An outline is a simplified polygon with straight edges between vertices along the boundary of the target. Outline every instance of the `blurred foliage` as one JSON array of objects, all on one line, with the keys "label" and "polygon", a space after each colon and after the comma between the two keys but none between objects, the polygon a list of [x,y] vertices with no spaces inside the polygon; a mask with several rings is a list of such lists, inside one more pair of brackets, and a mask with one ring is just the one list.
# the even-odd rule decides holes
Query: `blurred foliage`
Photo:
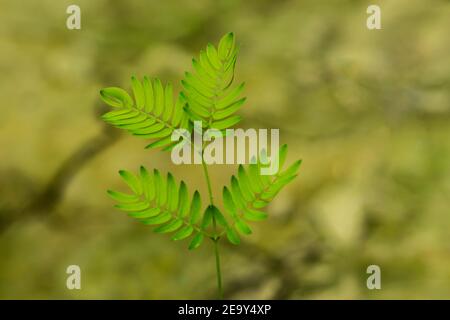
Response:
[{"label": "blurred foliage", "polygon": [[[208,41],[216,42],[223,33],[234,31],[241,46],[237,69],[237,81],[246,81],[248,102],[242,110],[244,128],[280,128],[281,142],[290,144],[290,160],[303,158],[303,167],[299,177],[271,204],[269,223],[254,224],[254,236],[245,240],[240,248],[224,248],[222,260],[227,298],[280,298],[284,299],[347,298],[450,298],[450,167],[450,39],[450,2],[442,0],[357,1],[353,0],[255,0],[137,1],[80,0],[82,30],[67,30],[65,10],[73,1],[1,1],[0,66],[1,115],[0,120],[0,298],[135,298],[150,299],[215,297],[215,274],[212,248],[207,245],[196,252],[188,252],[181,244],[169,242],[114,210],[104,190],[121,184],[115,172],[121,168],[155,167],[172,172],[206,195],[200,166],[174,166],[168,154],[144,151],[145,142],[105,129],[99,118],[102,109],[98,89],[111,85],[127,87],[130,74],[158,76],[175,83],[175,90],[192,56]],[[382,7],[382,30],[370,31],[365,27],[367,5],[377,3]],[[236,167],[223,165],[211,168],[214,190],[219,193]],[[366,288],[366,267],[372,263],[382,267],[382,289],[371,291]],[[66,290],[66,269],[72,263],[82,268],[82,290]]]}]

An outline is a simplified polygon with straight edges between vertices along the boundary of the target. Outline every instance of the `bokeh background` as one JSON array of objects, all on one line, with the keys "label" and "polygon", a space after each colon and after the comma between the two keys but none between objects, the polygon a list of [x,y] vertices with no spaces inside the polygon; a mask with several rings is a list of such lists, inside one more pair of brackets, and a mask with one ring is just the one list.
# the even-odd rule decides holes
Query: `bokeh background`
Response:
[{"label": "bokeh background", "polygon": [[[245,0],[145,1],[129,0],[26,1],[4,0],[0,2],[0,298],[28,299],[184,299],[216,298],[216,286],[213,248],[209,243],[190,253],[184,243],[174,243],[114,209],[104,190],[122,187],[118,169],[137,170],[140,164],[170,172],[207,195],[200,166],[173,166],[168,153],[144,150],[146,142],[105,126],[98,117],[106,110],[99,98],[99,89],[110,85],[128,88],[131,74],[157,76],[178,85],[193,56],[209,41],[216,43],[225,32],[234,31],[241,48],[237,66],[237,81],[246,81],[248,102],[240,113],[244,116],[243,128],[280,128],[282,142],[290,145],[289,160],[304,159],[299,177],[269,206],[270,220],[253,225],[254,234],[237,247],[227,245],[222,249],[225,295],[229,298],[296,299],[450,298],[450,56],[450,2],[442,0],[379,0],[375,1],[337,0]],[[66,290],[66,267],[74,263],[82,268],[82,290]],[[382,267],[382,289],[370,291],[366,286],[366,267],[374,263]],[[366,27],[367,5],[378,4],[382,10],[382,30],[369,31]],[[210,168],[217,195],[236,167],[223,165]],[[66,9],[71,3],[81,6],[82,30],[66,29]]]}]

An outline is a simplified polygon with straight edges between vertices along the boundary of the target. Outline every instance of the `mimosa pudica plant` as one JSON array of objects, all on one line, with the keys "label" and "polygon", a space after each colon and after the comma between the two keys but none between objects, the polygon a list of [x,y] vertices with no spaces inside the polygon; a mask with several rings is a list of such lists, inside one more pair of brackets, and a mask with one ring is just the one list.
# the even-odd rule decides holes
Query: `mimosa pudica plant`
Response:
[{"label": "mimosa pudica plant", "polygon": [[[261,168],[268,165],[265,152],[262,151],[257,161],[246,166],[239,165],[237,174],[231,177],[229,186],[224,186],[222,192],[222,202],[225,214],[216,206],[207,165],[202,159],[202,165],[208,190],[208,203],[203,207],[200,193],[196,190],[192,195],[184,181],[178,183],[170,172],[165,176],[157,169],[150,171],[142,166],[137,174],[122,169],[118,172],[130,189],[130,193],[108,190],[108,194],[117,202],[116,207],[144,224],[158,226],[153,230],[158,233],[172,233],[171,239],[176,241],[190,239],[188,249],[197,249],[205,239],[211,240],[214,245],[218,291],[219,298],[223,298],[222,278],[219,251],[219,242],[224,238],[236,246],[240,243],[240,235],[248,235],[252,233],[249,223],[266,219],[268,214],[261,210],[269,204],[282,188],[296,177],[302,160],[296,161],[286,169],[282,170],[287,155],[287,145],[283,145],[279,150],[279,162],[278,171],[271,175],[261,175]],[[146,148],[161,149],[165,151],[171,150],[180,142],[170,139],[176,129],[194,130],[194,121],[200,121],[202,128],[208,129],[212,128],[224,131],[240,122],[241,117],[235,113],[243,106],[246,98],[240,97],[244,89],[244,84],[233,85],[234,73],[238,50],[233,33],[229,33],[222,37],[217,47],[209,43],[205,50],[201,50],[199,58],[192,60],[193,72],[185,72],[185,77],[181,82],[183,89],[174,100],[173,88],[170,83],[163,85],[159,79],[144,77],[142,81],[133,76],[131,80],[133,99],[124,89],[116,87],[105,88],[100,91],[102,100],[114,109],[103,115],[102,119],[115,127],[126,130],[132,135],[152,141]],[[202,156],[205,145],[203,143],[200,152]]]}]

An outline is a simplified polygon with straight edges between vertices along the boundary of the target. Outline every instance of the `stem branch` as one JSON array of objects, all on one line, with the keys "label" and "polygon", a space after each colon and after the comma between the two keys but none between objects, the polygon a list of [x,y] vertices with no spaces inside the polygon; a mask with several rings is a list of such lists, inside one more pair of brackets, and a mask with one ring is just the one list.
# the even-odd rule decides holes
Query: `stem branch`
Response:
[{"label": "stem branch", "polygon": [[[216,265],[216,273],[217,279],[218,293],[219,299],[223,299],[222,274],[221,273],[220,260],[219,247],[218,240],[220,239],[217,234],[217,226],[215,217],[213,214],[213,231],[214,237],[210,239],[214,242],[214,246]],[[203,160],[203,153],[202,156],[202,165],[205,176],[207,183],[210,202],[211,206],[214,203],[213,198],[211,183],[208,171],[207,166]]]}]

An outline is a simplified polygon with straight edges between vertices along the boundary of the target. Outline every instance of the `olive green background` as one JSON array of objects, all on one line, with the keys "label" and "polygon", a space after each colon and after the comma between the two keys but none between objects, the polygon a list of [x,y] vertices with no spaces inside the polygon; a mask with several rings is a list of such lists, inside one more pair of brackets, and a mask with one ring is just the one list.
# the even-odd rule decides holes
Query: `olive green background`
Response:
[{"label": "olive green background", "polygon": [[[104,192],[109,188],[121,189],[119,169],[137,170],[139,165],[169,171],[206,195],[204,179],[199,165],[174,166],[168,153],[143,149],[147,142],[103,125],[98,116],[106,110],[97,93],[104,86],[121,86],[129,89],[130,75],[155,76],[174,83],[177,90],[184,71],[191,69],[190,61],[208,41],[216,43],[225,32],[233,31],[241,47],[236,70],[237,81],[246,81],[248,102],[241,110],[243,128],[280,128],[280,142],[289,144],[288,160],[303,159],[299,177],[280,193],[268,209],[270,220],[252,225],[255,232],[238,247],[227,245],[222,248],[225,294],[227,298],[298,299],[450,298],[450,58],[450,2],[442,0],[375,0],[371,1],[329,0],[280,1],[252,0],[139,1],[135,0],[23,1],[1,0],[0,11],[0,298],[77,299],[195,299],[216,297],[213,248],[209,242],[193,253],[187,250],[187,242],[171,242],[168,236],[156,234],[112,207],[113,203]],[[210,168],[216,196],[237,167],[218,165]],[[382,11],[382,30],[369,31],[366,27],[367,5],[380,4]],[[72,263],[82,268],[82,290],[67,290],[65,269]],[[382,289],[370,291],[366,286],[366,268],[373,263],[382,267]],[[66,7],[72,3],[81,6],[82,30],[66,29]]]}]

